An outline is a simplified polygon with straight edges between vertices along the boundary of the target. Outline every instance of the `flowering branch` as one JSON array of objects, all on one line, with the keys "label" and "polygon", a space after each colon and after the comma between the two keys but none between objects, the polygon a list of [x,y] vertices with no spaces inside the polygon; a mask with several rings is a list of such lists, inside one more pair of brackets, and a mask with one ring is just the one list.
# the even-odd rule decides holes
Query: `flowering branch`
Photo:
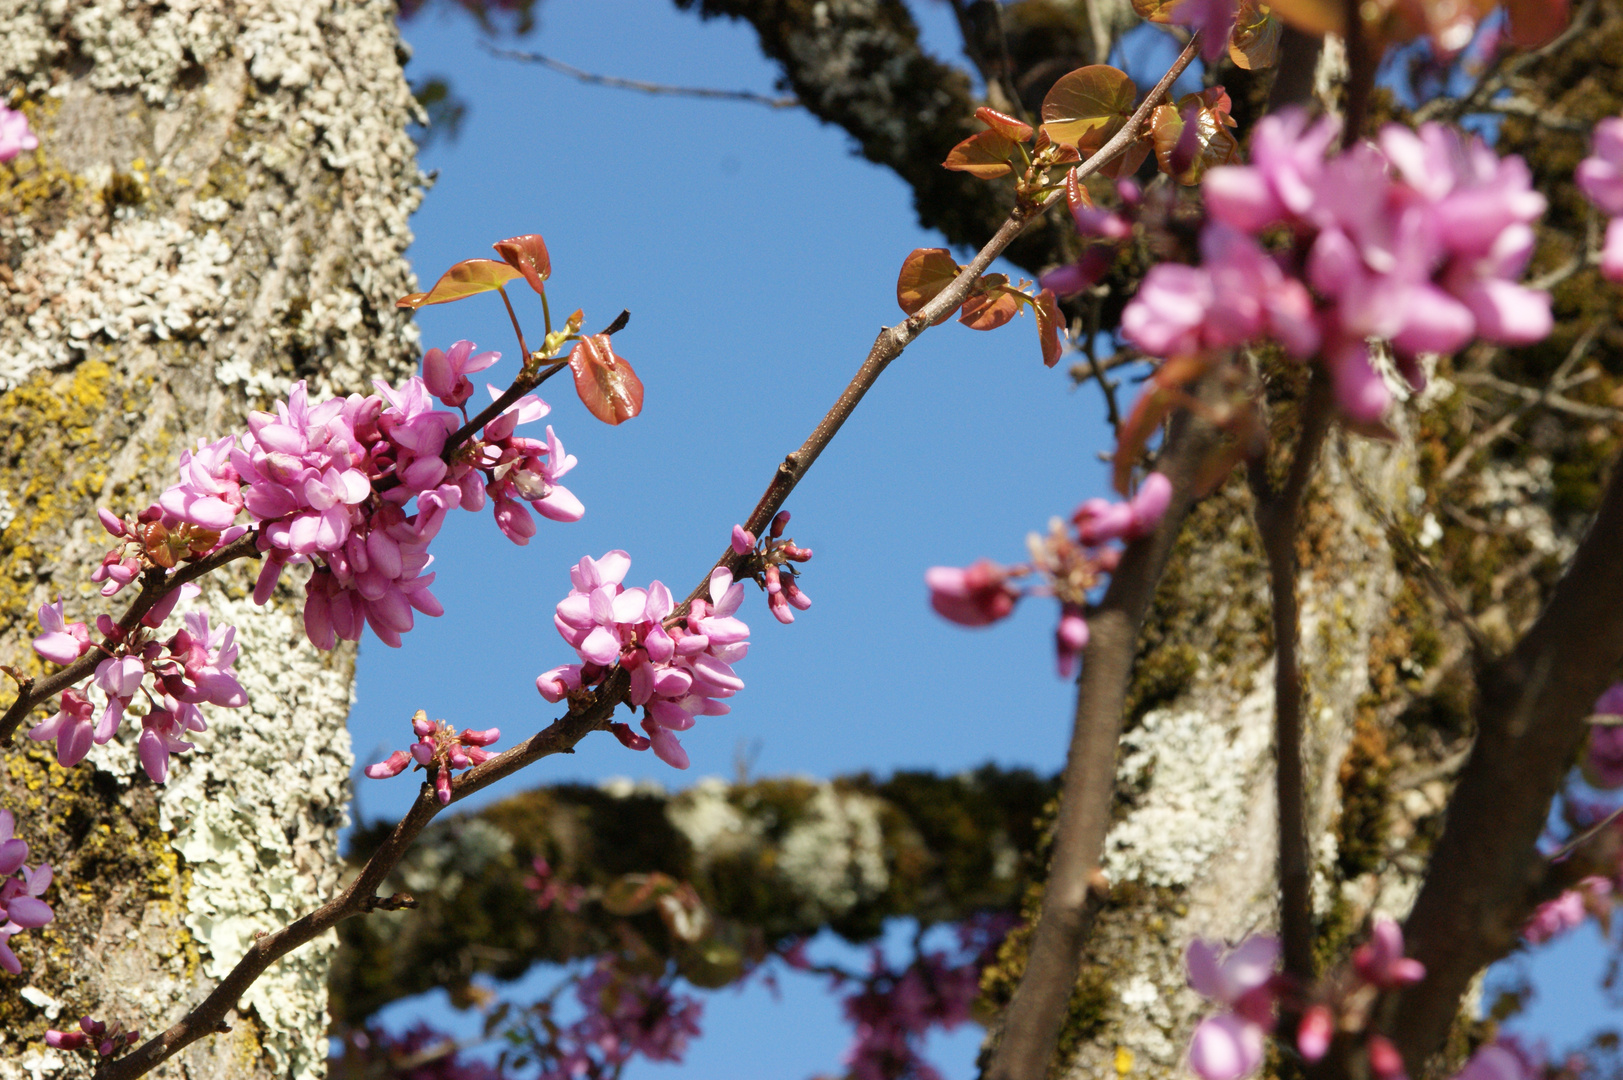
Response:
[{"label": "flowering branch", "polygon": [[[225,1029],[226,1015],[236,1008],[238,999],[271,964],[347,918],[377,910],[414,906],[410,896],[377,897],[376,889],[399,862],[421,831],[443,808],[549,755],[568,752],[590,732],[604,729],[619,696],[604,695],[611,704],[593,704],[566,714],[526,741],[470,769],[451,784],[450,799],[442,804],[432,784],[425,783],[414,805],[343,891],[318,909],[283,928],[257,937],[241,960],[207,998],[174,1025],[127,1056],[102,1064],[94,1080],[133,1080],[155,1068],[192,1043]],[[623,693],[625,677],[621,672],[609,682],[619,682]]]}]

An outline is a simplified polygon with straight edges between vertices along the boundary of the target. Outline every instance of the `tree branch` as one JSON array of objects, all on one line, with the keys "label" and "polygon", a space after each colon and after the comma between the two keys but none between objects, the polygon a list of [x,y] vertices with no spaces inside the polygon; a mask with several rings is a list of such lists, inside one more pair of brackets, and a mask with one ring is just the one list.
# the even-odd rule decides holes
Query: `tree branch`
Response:
[{"label": "tree branch", "polygon": [[481,46],[494,57],[538,64],[588,84],[636,91],[652,95],[689,97],[706,99],[739,101],[763,105],[775,109],[797,108],[801,102],[793,96],[774,97],[749,91],[734,91],[697,87],[683,87],[595,74],[536,52],[499,48],[482,41]]},{"label": "tree branch", "polygon": [[1089,615],[1090,640],[1084,652],[1072,736],[1064,778],[1050,870],[1025,972],[1005,1015],[1003,1033],[984,1076],[989,1080],[1043,1080],[1047,1075],[1062,1020],[1079,971],[1083,946],[1098,903],[1110,889],[1099,862],[1111,820],[1117,744],[1120,738],[1127,686],[1143,621],[1182,524],[1192,506],[1194,478],[1209,453],[1219,445],[1220,434],[1210,422],[1183,411],[1174,420],[1157,467],[1173,481],[1173,500],[1153,535],[1128,544],[1103,600]]},{"label": "tree branch", "polygon": [[1427,979],[1396,996],[1385,1011],[1385,1025],[1413,1074],[1443,1044],[1470,981],[1481,968],[1514,948],[1549,866],[1534,848],[1550,806],[1584,737],[1584,720],[1623,658],[1623,470],[1616,464],[1595,518],[1543,613],[1508,655],[1481,670],[1477,678],[1477,738],[1448,809],[1445,829],[1432,857],[1427,879],[1404,929],[1410,954],[1427,966]]},{"label": "tree branch", "polygon": [[[127,1056],[101,1064],[94,1080],[133,1080],[155,1068],[192,1043],[224,1029],[227,1015],[236,1007],[239,998],[271,964],[347,918],[382,908],[410,906],[406,898],[375,896],[376,890],[425,826],[444,808],[436,798],[432,784],[424,783],[416,802],[362,869],[358,876],[331,901],[282,929],[258,937],[224,980],[180,1021]],[[567,714],[525,742],[473,768],[452,783],[452,804],[544,757],[569,752],[587,733],[604,728],[613,713],[619,694],[604,694],[584,709]],[[609,680],[622,694],[629,678],[619,670]]]},{"label": "tree branch", "polygon": [[1333,401],[1328,380],[1315,370],[1302,408],[1300,430],[1290,468],[1282,488],[1275,489],[1268,478],[1266,457],[1259,457],[1248,472],[1254,500],[1254,520],[1266,556],[1271,596],[1272,625],[1275,644],[1275,738],[1281,920],[1285,971],[1307,986],[1313,978],[1313,912],[1311,892],[1311,865],[1306,828],[1302,744],[1303,691],[1299,660],[1300,611],[1296,590],[1298,571],[1296,548],[1305,493],[1321,446],[1330,428]]}]

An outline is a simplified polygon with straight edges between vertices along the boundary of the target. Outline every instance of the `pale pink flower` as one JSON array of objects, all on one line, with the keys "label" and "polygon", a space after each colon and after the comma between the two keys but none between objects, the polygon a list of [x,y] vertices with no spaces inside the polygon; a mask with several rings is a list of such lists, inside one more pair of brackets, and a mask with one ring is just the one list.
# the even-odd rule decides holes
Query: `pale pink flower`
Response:
[{"label": "pale pink flower", "polygon": [[964,626],[985,626],[1010,615],[1021,594],[1008,584],[1006,570],[983,558],[967,568],[933,567],[926,571],[925,579],[930,591],[930,602],[933,609],[945,618]]},{"label": "pale pink flower", "polygon": [[0,163],[9,162],[21,152],[35,150],[39,145],[37,137],[31,129],[24,113],[0,105]]},{"label": "pale pink flower", "polygon": [[29,738],[35,741],[56,740],[58,760],[63,767],[71,767],[83,759],[93,743],[95,706],[76,690],[70,689],[63,693],[58,712],[29,731]]},{"label": "pale pink flower", "polygon": [[1404,956],[1404,941],[1401,928],[1396,922],[1385,916],[1378,916],[1373,923],[1370,939],[1355,949],[1352,958],[1353,969],[1362,980],[1382,989],[1390,990],[1421,981],[1425,975],[1425,967],[1418,961]]},{"label": "pale pink flower", "polygon": [[59,598],[55,602],[41,606],[37,613],[41,627],[45,632],[33,641],[32,646],[41,657],[59,665],[70,665],[92,647],[88,626],[81,622],[66,622],[63,613],[63,601]]},{"label": "pale pink flower", "polygon": [[448,406],[455,407],[463,405],[473,394],[473,386],[466,376],[487,369],[500,359],[501,353],[493,351],[474,354],[475,345],[471,341],[458,340],[446,352],[436,348],[428,350],[422,361],[424,383],[430,393]]}]

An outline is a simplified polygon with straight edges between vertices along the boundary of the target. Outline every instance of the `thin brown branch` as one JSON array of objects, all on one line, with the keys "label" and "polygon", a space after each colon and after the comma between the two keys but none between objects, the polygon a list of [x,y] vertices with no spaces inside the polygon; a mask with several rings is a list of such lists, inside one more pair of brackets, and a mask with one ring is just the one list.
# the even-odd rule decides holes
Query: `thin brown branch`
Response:
[{"label": "thin brown branch", "polygon": [[[219,985],[181,1020],[128,1055],[102,1064],[95,1074],[95,1080],[135,1080],[193,1043],[220,1030],[241,996],[271,964],[348,918],[382,908],[406,906],[406,898],[377,896],[375,892],[421,832],[442,809],[431,784],[424,784],[416,802],[346,888],[324,905],[287,926],[256,938],[246,953]],[[452,804],[542,758],[570,751],[583,736],[606,725],[627,682],[624,672],[617,670],[596,702],[559,719],[523,743],[475,767],[452,782]]]},{"label": "thin brown branch", "polygon": [[1547,869],[1535,846],[1550,806],[1584,737],[1586,717],[1623,658],[1623,469],[1616,463],[1595,518],[1544,611],[1507,656],[1483,668],[1477,676],[1477,739],[1447,811],[1445,828],[1432,856],[1427,878],[1404,929],[1410,953],[1427,967],[1427,979],[1398,995],[1384,1021],[1412,1073],[1442,1045],[1458,1013],[1460,1000],[1477,972],[1515,946]]},{"label": "thin brown branch", "polygon": [[502,58],[537,64],[566,75],[583,83],[640,92],[652,95],[689,97],[706,99],[739,101],[762,105],[775,109],[798,108],[801,102],[795,97],[775,97],[750,91],[737,91],[698,87],[682,87],[596,74],[536,52],[499,48],[486,44],[481,44],[491,55]]},{"label": "thin brown branch", "polygon": [[1299,661],[1300,610],[1296,591],[1298,571],[1296,548],[1306,490],[1321,447],[1330,427],[1333,405],[1329,381],[1315,371],[1301,410],[1300,432],[1285,483],[1276,490],[1267,477],[1266,461],[1259,458],[1250,471],[1255,523],[1266,557],[1271,595],[1272,624],[1275,643],[1275,740],[1281,922],[1285,971],[1306,986],[1313,980],[1313,910],[1311,892],[1311,865],[1307,833],[1302,748],[1303,687]]},{"label": "thin brown branch", "polygon": [[1053,853],[1040,913],[1022,980],[1005,1014],[1003,1033],[984,1075],[987,1080],[1042,1080],[1047,1076],[1057,1037],[1079,971],[1083,947],[1099,902],[1110,890],[1100,862],[1111,819],[1116,753],[1121,731],[1127,685],[1143,620],[1183,522],[1193,504],[1194,479],[1202,463],[1219,444],[1220,434],[1211,423],[1189,411],[1176,415],[1157,468],[1173,481],[1173,501],[1153,535],[1129,544],[1100,604],[1089,615],[1090,640],[1083,654],[1072,737],[1057,816]]},{"label": "thin brown branch", "polygon": [[[887,366],[938,319],[960,307],[981,275],[1030,223],[1041,218],[1045,210],[1063,197],[1062,187],[1040,202],[1018,203],[997,231],[952,282],[923,307],[901,323],[881,330],[864,362],[843,393],[802,444],[784,459],[744,527],[759,537],[791,493]],[[1073,170],[1080,182],[1123,154],[1139,136],[1149,116],[1199,51],[1198,34],[1185,48],[1117,134]],[[736,575],[745,559],[728,548],[711,568],[726,567]],[[708,587],[709,571],[674,613],[680,616]]]}]

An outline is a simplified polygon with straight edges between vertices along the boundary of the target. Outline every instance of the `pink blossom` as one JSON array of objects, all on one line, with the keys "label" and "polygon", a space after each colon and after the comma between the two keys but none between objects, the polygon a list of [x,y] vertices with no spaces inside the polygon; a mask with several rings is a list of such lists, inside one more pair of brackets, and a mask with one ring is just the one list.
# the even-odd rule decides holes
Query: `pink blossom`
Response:
[{"label": "pink blossom", "polygon": [[76,690],[70,689],[63,693],[58,712],[29,731],[29,738],[35,741],[57,740],[58,763],[65,767],[76,765],[88,752],[92,744],[94,705]]},{"label": "pink blossom", "polygon": [[196,451],[182,451],[179,463],[182,482],[164,491],[158,505],[178,518],[215,531],[228,529],[244,505],[239,475],[229,459],[236,440],[228,437],[212,443],[200,440]]},{"label": "pink blossom", "polygon": [[1266,1039],[1264,1030],[1259,1026],[1233,1014],[1224,1013],[1201,1021],[1191,1039],[1188,1058],[1190,1069],[1203,1080],[1238,1080],[1256,1071],[1262,1063]]},{"label": "pink blossom", "polygon": [[396,751],[384,762],[368,766],[364,771],[369,778],[378,779],[396,776],[414,761],[419,769],[432,770],[436,796],[441,805],[448,804],[451,798],[452,773],[480,764],[497,755],[486,748],[500,739],[500,729],[481,730],[465,729],[460,733],[443,721],[430,721],[424,711],[420,710],[413,716],[412,729],[419,739],[405,751]]},{"label": "pink blossom", "polygon": [[473,394],[473,386],[466,376],[487,369],[500,359],[501,353],[493,351],[474,354],[475,345],[471,341],[458,340],[446,352],[437,348],[428,350],[422,361],[424,383],[430,393],[449,407],[462,406]]},{"label": "pink blossom", "polygon": [[1074,673],[1077,661],[1089,639],[1089,631],[1081,610],[1071,607],[1063,609],[1056,631],[1056,649],[1058,672],[1061,678],[1068,678]]},{"label": "pink blossom", "polygon": [[1404,1080],[1406,1073],[1401,1056],[1394,1045],[1382,1035],[1372,1035],[1367,1040],[1366,1047],[1371,1073],[1379,1080]]},{"label": "pink blossom", "polygon": [[53,909],[40,898],[52,882],[52,867],[44,864],[31,870],[25,865],[28,854],[28,843],[14,836],[15,818],[10,810],[0,810],[0,879],[0,933],[0,967],[12,974],[21,974],[21,964],[9,944],[10,939],[26,930],[46,925],[54,919]]},{"label": "pink blossom", "polygon": [[31,130],[26,116],[22,112],[0,105],[0,163],[8,162],[24,151],[32,151],[38,147],[38,138]]},{"label": "pink blossom", "polygon": [[65,622],[63,611],[63,601],[59,598],[54,603],[43,605],[37,610],[41,628],[46,632],[33,640],[33,648],[41,657],[59,665],[71,664],[91,648],[89,629],[83,622]]},{"label": "pink blossom", "polygon": [[949,620],[965,626],[984,626],[1005,618],[1011,613],[1020,594],[1008,584],[1005,569],[983,558],[967,568],[933,567],[926,571],[925,579],[930,591],[930,603],[936,612]]},{"label": "pink blossom", "polygon": [[1584,159],[1578,166],[1575,178],[1580,189],[1591,202],[1604,213],[1613,217],[1623,216],[1623,118],[1614,117],[1600,121],[1595,127],[1592,138],[1593,156]]},{"label": "pink blossom", "polygon": [[1334,1032],[1334,1019],[1330,1009],[1321,1003],[1308,1006],[1303,1012],[1298,1030],[1297,1041],[1298,1048],[1304,1060],[1311,1064],[1321,1060],[1328,1051]]},{"label": "pink blossom", "polygon": [[1172,21],[1202,34],[1202,58],[1209,65],[1226,53],[1236,20],[1237,6],[1236,0],[1179,0],[1170,13]]},{"label": "pink blossom", "polygon": [[1425,967],[1420,962],[1404,956],[1404,942],[1401,927],[1385,915],[1375,919],[1369,940],[1355,949],[1352,958],[1353,969],[1362,980],[1382,989],[1390,990],[1421,981],[1425,976]]},{"label": "pink blossom", "polygon": [[1478,1048],[1462,1070],[1456,1075],[1455,1080],[1532,1080],[1541,1072],[1520,1054],[1500,1042],[1486,1044]]},{"label": "pink blossom", "polygon": [[108,1057],[139,1040],[139,1030],[124,1031],[121,1022],[115,1020],[111,1023],[97,1021],[86,1015],[79,1019],[79,1031],[67,1032],[47,1030],[45,1037],[46,1044],[56,1049],[77,1050],[94,1047],[99,1057]]},{"label": "pink blossom", "polygon": [[1540,944],[1580,925],[1591,912],[1610,911],[1613,890],[1612,883],[1606,878],[1592,876],[1583,879],[1576,887],[1567,890],[1554,899],[1539,905],[1523,930],[1523,937],[1532,944]]},{"label": "pink blossom", "polygon": [[1135,495],[1125,502],[1113,502],[1099,498],[1087,500],[1072,515],[1078,530],[1078,538],[1086,545],[1098,545],[1114,540],[1137,540],[1152,533],[1170,504],[1172,489],[1169,479],[1163,474],[1156,472],[1147,475]]}]

